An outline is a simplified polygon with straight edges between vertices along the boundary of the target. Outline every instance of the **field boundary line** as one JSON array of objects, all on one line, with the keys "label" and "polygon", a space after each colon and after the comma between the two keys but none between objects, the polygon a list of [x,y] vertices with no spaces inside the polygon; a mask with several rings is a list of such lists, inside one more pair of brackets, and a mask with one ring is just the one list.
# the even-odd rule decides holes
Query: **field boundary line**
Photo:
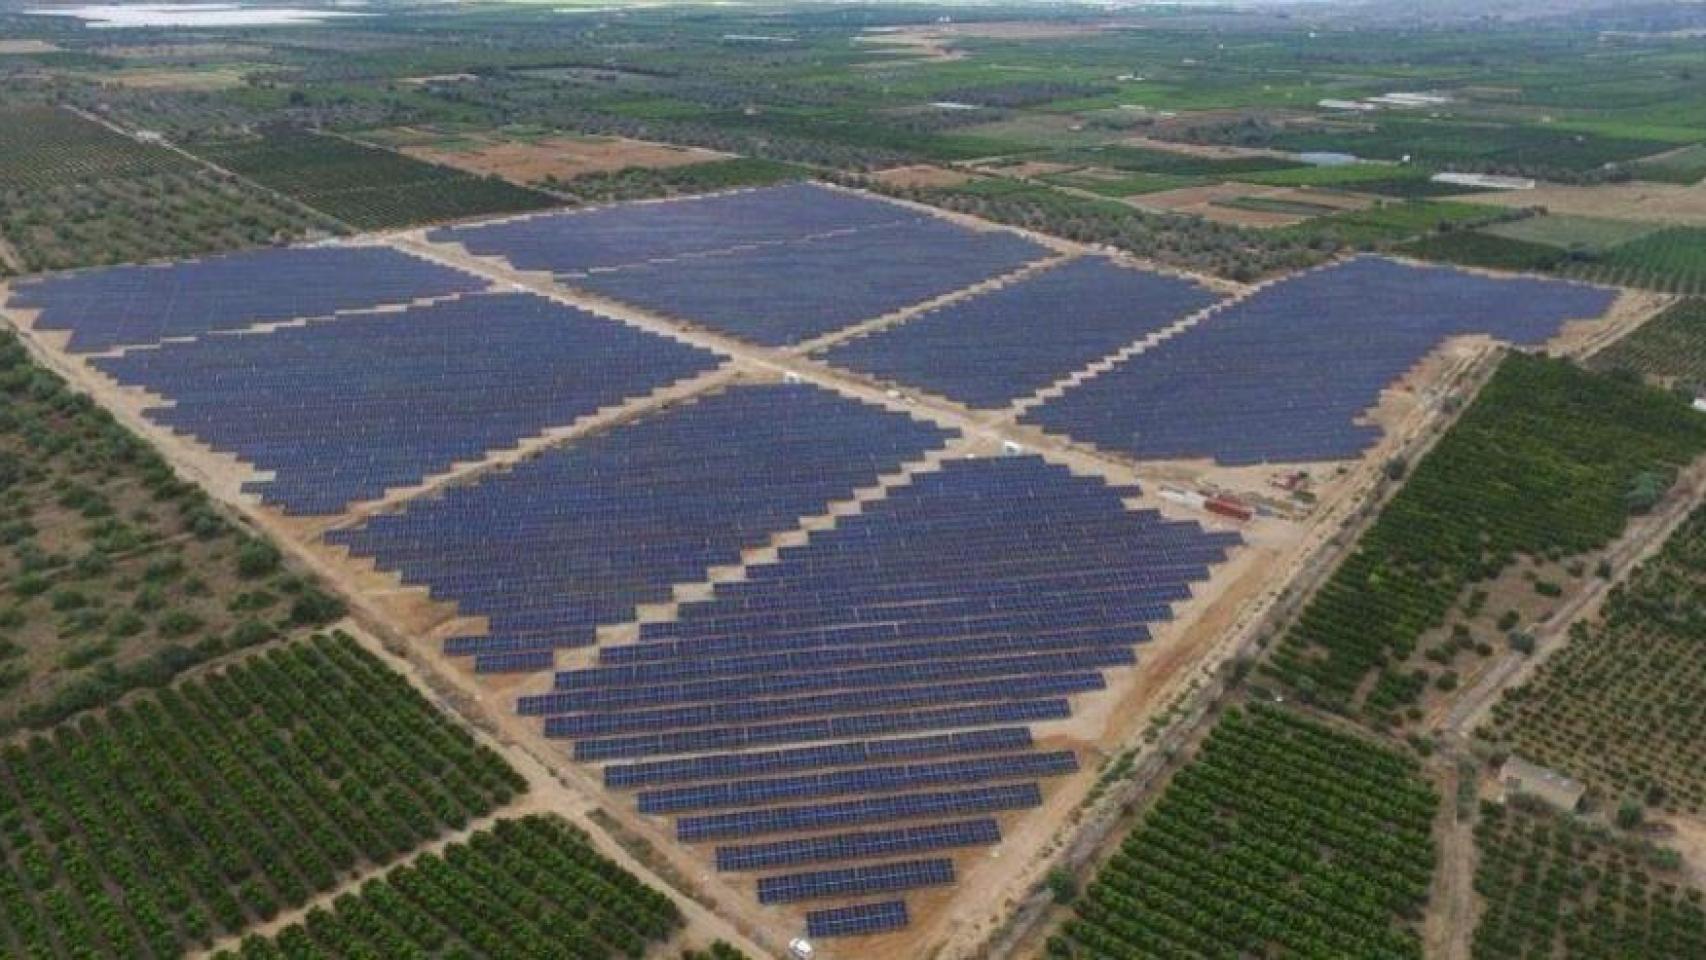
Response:
[{"label": "field boundary line", "polygon": [[184,157],[206,170],[241,183],[246,187],[272,197],[311,215],[337,225],[350,235],[364,233],[346,221],[311,206],[303,201],[261,184],[190,151],[162,136],[157,140],[144,140],[135,132],[109,119],[88,112],[78,107],[66,104],[62,108],[84,119],[102,126],[115,133],[139,143],[155,145]]}]

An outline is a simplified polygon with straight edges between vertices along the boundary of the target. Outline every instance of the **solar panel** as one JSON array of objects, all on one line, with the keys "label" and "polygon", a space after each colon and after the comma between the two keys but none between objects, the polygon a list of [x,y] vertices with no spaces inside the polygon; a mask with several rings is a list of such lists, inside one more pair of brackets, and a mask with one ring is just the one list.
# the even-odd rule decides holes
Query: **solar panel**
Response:
[{"label": "solar panel", "polygon": [[1365,257],[1275,283],[1025,414],[1024,420],[1050,431],[1144,459],[1211,458],[1228,465],[1355,458],[1380,438],[1380,428],[1357,420],[1379,400],[1380,393],[1449,337],[1480,333],[1522,345],[1536,345],[1555,335],[1566,320],[1602,316],[1617,295],[1613,290],[1554,280],[1488,277],[1451,268],[1413,266],[1379,258]]},{"label": "solar panel", "polygon": [[487,617],[493,636],[538,638],[545,647],[589,641],[594,626],[631,619],[635,605],[668,599],[671,584],[700,579],[711,566],[739,561],[742,551],[812,515],[949,438],[934,426],[803,384],[740,385],[548,451],[506,470],[327,537],[457,606],[463,615]]},{"label": "solar panel", "polygon": [[955,876],[952,860],[932,859],[827,870],[760,878],[758,882],[759,901],[765,904],[788,903],[804,900],[892,892],[953,883]]},{"label": "solar panel", "polygon": [[1191,281],[1122,265],[1102,257],[1083,257],[1021,279],[997,289],[951,303],[895,326],[839,345],[823,356],[827,362],[902,384],[916,386],[975,407],[1001,408],[1214,303],[1217,295]]},{"label": "solar panel", "polygon": [[171,264],[104,268],[16,282],[10,306],[41,311],[33,326],[41,330],[71,330],[68,350],[85,353],[248,327],[260,323],[326,316],[332,313],[483,290],[490,284],[482,278],[383,246],[326,246],[248,251]]},{"label": "solar panel", "polygon": [[336,513],[352,501],[371,499],[539,433],[720,365],[717,355],[529,294],[474,295],[395,313],[365,313],[252,335],[216,335],[95,361],[97,367],[123,384],[141,386],[173,403],[148,410],[150,419],[237,456],[275,476],[250,486],[267,501],[298,515]]},{"label": "solar panel", "polygon": [[986,758],[961,759],[912,764],[876,766],[814,774],[763,779],[747,779],[641,792],[638,799],[641,813],[664,814],[860,793],[893,792],[914,788],[966,784],[1068,774],[1077,770],[1076,756],[1069,750],[1046,752],[1024,752]]},{"label": "solar panel", "polygon": [[427,235],[432,242],[460,244],[477,255],[504,257],[515,269],[570,274],[609,269],[756,245],[785,243],[812,237],[915,220],[927,215],[877,198],[814,184],[786,184],[777,186],[653,202],[612,205],[546,213],[495,222],[439,228]]},{"label": "solar panel", "polygon": [[728,839],[772,833],[795,833],[912,819],[925,819],[1024,809],[1039,806],[1043,800],[1039,786],[1032,782],[943,791],[860,798],[829,803],[783,806],[683,817],[676,823],[677,837],[684,842]]},{"label": "solar panel", "polygon": [[903,901],[886,901],[808,912],[807,917],[807,934],[813,938],[825,938],[868,935],[896,930],[905,927],[909,922],[908,909]]},{"label": "solar panel", "polygon": [[719,847],[715,853],[718,870],[739,871],[771,869],[823,862],[874,858],[996,843],[1001,839],[996,820],[985,818],[874,831],[844,833],[812,838],[788,840],[742,846]]},{"label": "solar panel", "polygon": [[772,346],[795,344],[863,320],[874,319],[996,277],[1048,256],[1049,250],[1011,231],[979,232],[926,215],[909,221],[814,237],[787,244],[746,248],[661,263],[591,273],[568,280],[572,285],[670,317],[695,323],[756,343]]}]

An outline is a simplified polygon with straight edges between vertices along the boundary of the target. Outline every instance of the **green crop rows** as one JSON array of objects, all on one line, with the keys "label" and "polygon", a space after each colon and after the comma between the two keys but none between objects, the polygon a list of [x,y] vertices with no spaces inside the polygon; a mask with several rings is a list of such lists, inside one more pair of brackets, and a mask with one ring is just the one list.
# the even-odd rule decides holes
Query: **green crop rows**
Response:
[{"label": "green crop rows", "polygon": [[158,146],[146,145],[68,111],[47,107],[0,110],[0,128],[8,132],[0,142],[0,190],[40,190],[61,186],[77,186],[104,179],[187,172],[198,169],[192,160]]},{"label": "green crop rows", "polygon": [[607,173],[592,173],[561,181],[546,180],[545,185],[588,203],[605,203],[725,190],[738,187],[761,186],[806,178],[811,175],[811,170],[791,164],[750,158],[734,158],[678,167],[660,168],[634,167]]},{"label": "green crop rows", "polygon": [[[1414,699],[1428,680],[1426,672],[1401,670],[1423,633],[1439,624],[1468,585],[1495,577],[1521,554],[1558,559],[1598,548],[1621,532],[1629,513],[1628,490],[1645,473],[1666,477],[1706,449],[1706,421],[1667,393],[1581,370],[1567,363],[1512,353],[1460,420],[1428,455],[1286,635],[1266,671],[1320,704],[1344,711],[1362,707],[1383,720]],[[1377,671],[1380,680],[1366,695],[1359,688]]]},{"label": "green crop rows", "polygon": [[1590,364],[1596,369],[1610,372],[1623,370],[1664,381],[1678,381],[1690,384],[1706,384],[1706,300],[1685,300],[1674,305],[1633,332],[1592,357]]},{"label": "green crop rows", "polygon": [[1706,228],[1675,227],[1656,232],[1609,250],[1593,261],[1572,268],[1571,273],[1587,279],[1655,289],[1673,293],[1706,294]]},{"label": "green crop rows", "polygon": [[337,228],[279,199],[207,170],[187,157],[160,146],[143,143],[68,111],[42,107],[0,111],[0,244],[0,273],[57,269],[146,260],[268,244]]},{"label": "green crop rows", "polygon": [[1670,537],[1663,550],[1614,590],[1597,623],[1577,625],[1564,649],[1541,665],[1531,681],[1510,689],[1495,707],[1485,736],[1511,746],[1524,757],[1570,772],[1611,797],[1624,797],[1673,810],[1706,812],[1706,593],[1706,509],[1701,509]]},{"label": "green crop rows", "polygon": [[354,958],[397,960],[440,957],[497,960],[595,960],[615,956],[642,957],[648,944],[666,938],[682,923],[676,905],[594,850],[583,833],[555,816],[540,815],[501,821],[438,854],[427,854],[334,900],[329,910],[317,907],[272,940],[249,936],[238,950],[218,953],[219,960],[278,960]]},{"label": "green crop rows", "polygon": [[1180,773],[1079,900],[1076,917],[1049,943],[1048,955],[1055,958],[1262,957],[1355,957],[1361,960],[1415,960],[1423,955],[1416,927],[1436,860],[1430,830],[1437,802],[1411,758],[1274,707],[1255,707],[1247,714],[1232,710],[1224,717],[1197,758]]},{"label": "green crop rows", "polygon": [[525,784],[500,758],[443,717],[404,680],[343,635],[277,649],[214,673],[5,749],[0,765],[0,940],[9,956],[36,958],[97,956],[169,957],[302,903],[369,865],[383,863],[508,802]]},{"label": "green crop rows", "polygon": [[549,206],[559,202],[543,193],[519,187],[494,177],[479,177],[447,167],[422,162],[394,152],[306,131],[273,130],[253,138],[211,143],[200,149],[212,161],[344,222],[363,229],[386,229],[491,214],[511,213]]},{"label": "green crop rows", "polygon": [[1640,843],[1518,801],[1507,807],[1484,803],[1475,832],[1479,854],[1475,886],[1486,904],[1473,936],[1474,960],[1620,960],[1624,958],[1682,958],[1706,956],[1706,906],[1701,893],[1654,865],[1655,851]]}]

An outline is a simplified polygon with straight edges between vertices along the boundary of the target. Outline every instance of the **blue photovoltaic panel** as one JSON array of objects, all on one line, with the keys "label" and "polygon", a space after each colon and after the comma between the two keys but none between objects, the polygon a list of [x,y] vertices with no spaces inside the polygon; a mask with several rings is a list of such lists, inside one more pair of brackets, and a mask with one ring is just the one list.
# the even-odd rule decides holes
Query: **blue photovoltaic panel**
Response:
[{"label": "blue photovoltaic panel", "polygon": [[548,669],[554,664],[554,654],[549,651],[502,653],[481,654],[475,658],[475,672],[480,673],[530,673]]},{"label": "blue photovoltaic panel", "polygon": [[256,250],[173,264],[104,268],[16,283],[10,303],[13,308],[41,310],[35,329],[73,331],[68,348],[74,352],[95,352],[271,322],[323,316],[342,311],[485,290],[489,284],[485,279],[384,247],[335,246]]},{"label": "blue photovoltaic panel", "polygon": [[1083,257],[1024,278],[1006,286],[937,308],[894,327],[838,345],[824,356],[828,362],[903,384],[919,387],[975,407],[1001,408],[1216,302],[1217,294],[1191,281],[1121,265],[1102,257]]},{"label": "blue photovoltaic panel", "polygon": [[804,900],[892,892],[953,883],[955,876],[952,860],[932,859],[828,870],[759,878],[758,889],[760,902],[766,904],[797,902]]},{"label": "blue photovoltaic panel", "polygon": [[794,344],[974,285],[1048,256],[1051,251],[1018,234],[1006,231],[979,232],[933,217],[771,246],[736,250],[656,264],[592,273],[571,280],[572,285],[668,316],[696,323],[758,344],[774,346]]},{"label": "blue photovoltaic panel", "polygon": [[641,813],[664,814],[861,793],[890,792],[925,787],[967,784],[1069,774],[1077,769],[1077,759],[1071,751],[1017,753],[992,757],[873,767],[766,779],[747,779],[642,792],[638,798]]},{"label": "blue photovoltaic panel", "polygon": [[1028,727],[979,730],[890,740],[858,741],[787,749],[704,755],[688,758],[609,766],[604,770],[606,785],[617,789],[818,768],[850,766],[871,762],[1024,749],[1033,745]]},{"label": "blue photovoltaic panel", "polygon": [[717,355],[535,296],[514,293],[470,296],[394,313],[362,313],[259,334],[218,335],[97,360],[96,365],[123,384],[141,386],[175,403],[148,411],[149,418],[276,474],[251,486],[267,501],[295,514],[335,514],[354,501],[372,499],[541,432],[720,365]]},{"label": "blue photovoltaic panel", "polygon": [[727,839],[774,833],[794,833],[892,821],[952,817],[970,814],[1026,809],[1041,805],[1041,790],[1034,782],[949,791],[864,798],[821,804],[776,807],[685,817],[677,821],[677,837],[686,842]]},{"label": "blue photovoltaic panel", "polygon": [[533,215],[507,221],[440,228],[428,234],[433,242],[460,243],[476,255],[501,256],[519,270],[570,274],[593,269],[606,269],[759,244],[778,244],[828,234],[917,220],[928,215],[890,202],[814,184],[785,185],[655,202],[633,203]]},{"label": "blue photovoltaic panel", "polygon": [[1062,697],[910,711],[891,711],[747,726],[715,727],[656,734],[584,739],[575,743],[575,760],[590,761],[685,754],[716,750],[742,749],[788,743],[801,743],[926,730],[958,729],[993,724],[1045,721],[1070,717],[1070,704]]},{"label": "blue photovoltaic panel", "polygon": [[1143,459],[1212,458],[1227,465],[1357,458],[1380,437],[1379,427],[1357,420],[1378,402],[1380,393],[1449,337],[1478,333],[1530,347],[1547,341],[1567,320],[1599,317],[1611,306],[1617,291],[1568,282],[1527,278],[1490,278],[1447,267],[1419,267],[1369,256],[1276,283],[1029,412],[1024,419],[1047,430]]},{"label": "blue photovoltaic panel", "polygon": [[556,713],[569,706],[563,693],[524,697],[518,702],[522,715],[547,715],[546,736],[572,738],[745,723],[852,713],[865,710],[975,703],[1048,697],[1105,689],[1105,679],[1100,672],[1081,672],[911,687],[904,687],[670,708],[602,713]]},{"label": "blue photovoltaic panel", "polygon": [[716,863],[719,870],[734,871],[773,869],[831,861],[877,858],[996,843],[1001,839],[996,820],[985,818],[872,831],[847,833],[803,839],[717,848]]},{"label": "blue photovoltaic panel", "polygon": [[907,926],[910,921],[905,901],[885,901],[811,912],[807,913],[807,933],[810,938],[824,938],[869,935],[896,930]]},{"label": "blue photovoltaic panel", "polygon": [[538,639],[544,647],[590,642],[595,626],[630,619],[636,605],[669,599],[671,584],[700,580],[711,566],[739,561],[742,550],[755,546],[949,439],[949,434],[928,424],[801,383],[734,387],[581,441],[552,449],[511,469],[327,538],[457,605],[462,615],[488,617],[492,636]]}]

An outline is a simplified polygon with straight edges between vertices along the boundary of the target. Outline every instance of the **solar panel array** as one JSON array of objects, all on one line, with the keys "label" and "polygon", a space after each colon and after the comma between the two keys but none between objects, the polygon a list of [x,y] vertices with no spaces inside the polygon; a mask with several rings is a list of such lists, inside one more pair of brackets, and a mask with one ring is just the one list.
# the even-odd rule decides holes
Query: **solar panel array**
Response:
[{"label": "solar panel array", "polygon": [[1033,393],[1110,354],[1216,302],[1215,293],[1191,281],[1124,266],[1102,257],[1084,257],[1059,265],[1000,288],[937,308],[895,327],[841,344],[825,354],[826,361],[888,380],[919,387],[975,407],[996,408]]},{"label": "solar panel array", "polygon": [[215,335],[94,361],[122,384],[141,386],[175,403],[148,411],[149,418],[276,474],[249,487],[293,515],[338,513],[353,501],[370,499],[543,431],[720,365],[717,355],[529,294],[470,295],[398,312],[359,313],[263,333]]},{"label": "solar panel array", "polygon": [[1047,249],[1013,232],[980,232],[927,216],[790,243],[726,251],[668,262],[591,273],[571,281],[573,285],[665,315],[696,323],[758,344],[779,346],[797,343],[977,284],[1049,255]]},{"label": "solar panel array", "polygon": [[701,580],[710,566],[737,562],[743,550],[753,547],[947,440],[948,433],[899,413],[884,411],[806,384],[737,386],[536,456],[511,469],[328,537],[443,600],[454,601],[464,615],[489,617],[488,643],[452,642],[446,650],[461,653],[514,653],[591,643],[596,625],[632,619],[636,605],[669,599],[671,584]]},{"label": "solar panel array", "polygon": [[10,307],[42,310],[35,326],[39,329],[73,331],[67,348],[82,354],[270,322],[329,315],[334,312],[484,290],[489,282],[473,275],[423,260],[388,247],[334,246],[259,250],[166,265],[112,267],[15,283]]},{"label": "solar panel array", "polygon": [[885,901],[807,913],[807,935],[814,938],[870,935],[904,928],[909,922],[908,909],[903,901]]},{"label": "solar panel array", "polygon": [[816,871],[761,878],[758,882],[759,901],[766,904],[798,902],[804,900],[893,892],[952,883],[955,878],[953,863],[947,859],[931,859]]},{"label": "solar panel array", "polygon": [[1380,393],[1446,339],[1456,335],[1485,334],[1520,345],[1537,345],[1554,336],[1566,320],[1601,316],[1615,299],[1616,291],[1554,280],[1492,278],[1443,267],[1419,267],[1367,256],[1275,284],[1029,412],[1024,419],[1048,430],[1141,458],[1212,458],[1227,465],[1357,458],[1379,438],[1379,427],[1355,421],[1378,402]]},{"label": "solar panel array", "polygon": [[[606,761],[604,780],[612,789],[635,790],[640,813],[676,817],[677,836],[687,842],[722,841],[715,854],[720,870],[769,871],[832,861],[873,860],[994,843],[1001,835],[992,814],[1040,804],[1038,781],[1077,770],[1074,752],[1040,748],[1024,723],[1068,716],[1070,694],[1104,688],[1103,669],[1135,663],[1134,650],[1240,538],[1125,506],[1134,490],[1075,475],[1036,456],[948,461],[764,562],[679,608],[674,620],[642,624],[637,641],[601,646],[594,664],[556,673],[553,691],[520,697],[520,712],[544,717],[547,735],[573,740],[577,759]],[[763,902],[887,891],[952,880],[935,869],[940,860],[760,877]]]},{"label": "solar panel array", "polygon": [[812,184],[791,184],[695,197],[562,211],[500,222],[439,228],[427,236],[433,242],[458,243],[477,255],[501,257],[517,269],[567,275],[755,245],[782,243],[825,234],[914,220],[926,215],[882,200]]}]

